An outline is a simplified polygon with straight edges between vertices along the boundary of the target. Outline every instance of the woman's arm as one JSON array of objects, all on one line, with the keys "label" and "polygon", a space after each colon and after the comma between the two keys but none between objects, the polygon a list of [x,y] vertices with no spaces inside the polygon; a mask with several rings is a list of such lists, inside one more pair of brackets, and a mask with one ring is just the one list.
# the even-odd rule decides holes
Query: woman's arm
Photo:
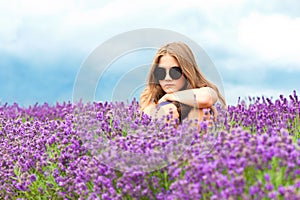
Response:
[{"label": "woman's arm", "polygon": [[192,107],[201,108],[209,108],[213,106],[213,105],[218,99],[217,93],[211,88],[209,87],[201,87],[203,88],[199,88],[184,90],[180,91],[169,94],[165,94],[159,101],[158,103],[160,103],[166,101],[177,101],[184,104],[188,105]]}]

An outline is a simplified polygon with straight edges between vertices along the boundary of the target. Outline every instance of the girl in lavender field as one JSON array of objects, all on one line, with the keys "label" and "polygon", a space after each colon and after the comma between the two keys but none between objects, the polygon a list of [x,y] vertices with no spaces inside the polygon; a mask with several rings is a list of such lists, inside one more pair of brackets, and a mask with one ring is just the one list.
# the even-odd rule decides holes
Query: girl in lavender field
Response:
[{"label": "girl in lavender field", "polygon": [[171,113],[171,118],[182,120],[186,118],[190,120],[195,118],[201,121],[204,119],[204,116],[210,117],[210,113],[214,115],[214,119],[216,119],[217,113],[214,105],[219,99],[224,107],[226,104],[225,99],[220,93],[216,85],[208,81],[198,68],[193,54],[190,48],[185,43],[179,42],[174,42],[165,45],[160,48],[154,58],[153,63],[148,76],[147,85],[140,97],[141,111],[155,118],[160,118],[164,115]]}]

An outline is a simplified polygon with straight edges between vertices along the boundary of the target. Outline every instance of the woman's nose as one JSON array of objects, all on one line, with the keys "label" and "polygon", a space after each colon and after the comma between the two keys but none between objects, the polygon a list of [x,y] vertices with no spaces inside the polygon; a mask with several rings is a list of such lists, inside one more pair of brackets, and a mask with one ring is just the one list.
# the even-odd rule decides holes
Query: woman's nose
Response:
[{"label": "woman's nose", "polygon": [[169,72],[167,72],[166,75],[165,80],[172,80],[172,79],[169,74]]}]

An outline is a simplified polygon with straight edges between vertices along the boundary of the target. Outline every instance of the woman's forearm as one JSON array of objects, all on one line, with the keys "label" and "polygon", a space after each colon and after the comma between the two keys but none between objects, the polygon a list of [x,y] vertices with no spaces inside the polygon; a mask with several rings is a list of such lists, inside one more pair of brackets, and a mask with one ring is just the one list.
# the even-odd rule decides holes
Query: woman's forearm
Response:
[{"label": "woman's forearm", "polygon": [[204,88],[200,88],[184,90],[165,95],[160,99],[159,103],[165,101],[177,101],[184,104],[194,107],[199,108],[208,108],[212,106],[216,102],[218,98],[216,93],[212,88],[206,87],[202,87]]}]

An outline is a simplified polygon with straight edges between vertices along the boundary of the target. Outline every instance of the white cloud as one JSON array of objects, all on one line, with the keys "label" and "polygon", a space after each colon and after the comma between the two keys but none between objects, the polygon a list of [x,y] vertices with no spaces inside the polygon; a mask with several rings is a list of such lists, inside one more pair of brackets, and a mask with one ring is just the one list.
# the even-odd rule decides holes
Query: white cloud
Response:
[{"label": "white cloud", "polygon": [[[168,15],[172,10],[168,9],[169,5],[175,5],[168,2],[160,2],[160,9],[154,1],[146,2],[134,0],[129,2],[120,0],[110,1],[102,3],[87,1],[49,1],[25,0],[23,1],[14,1],[7,3],[0,2],[0,49],[24,58],[32,58],[36,53],[45,55],[44,60],[48,56],[50,60],[61,54],[70,50],[74,52],[85,53],[91,52],[95,47],[113,36],[123,32],[138,28],[155,27],[156,22],[161,20],[162,16],[165,16],[163,20],[170,19]],[[157,23],[159,27],[162,24]]]},{"label": "white cloud", "polygon": [[[224,81],[241,83],[250,84],[252,76],[255,81],[263,82],[268,70],[272,70],[269,66],[283,69],[300,70],[300,44],[298,38],[300,34],[300,19],[294,10],[291,15],[289,9],[297,6],[297,0],[291,0],[286,2],[269,0],[265,2],[248,0],[215,0],[211,1],[203,0],[169,0],[163,1],[157,0],[147,1],[131,0],[133,1],[115,0],[98,1],[94,0],[68,0],[64,1],[56,0],[18,0],[0,1],[0,50],[17,58],[24,58],[33,66],[39,67],[42,71],[43,63],[54,62],[58,60],[82,60],[99,45],[117,34],[139,28],[161,28],[173,30],[189,37],[205,49],[209,49],[208,55],[222,72],[227,74],[228,79]],[[238,96],[267,95],[276,95],[285,91],[273,89],[259,90],[253,86],[238,86],[225,84],[225,94],[234,103]],[[265,73],[255,74],[262,67]]]},{"label": "white cloud", "polygon": [[[288,16],[279,14],[268,15],[264,15],[259,13],[253,13],[246,17],[241,20],[238,25],[238,41],[242,49],[247,52],[253,54],[261,59],[266,61],[273,62],[291,64],[299,69],[300,69],[300,58],[299,54],[300,50],[300,42],[299,38],[300,32],[300,17],[296,18],[292,18]],[[285,68],[287,68],[287,65],[281,65]]]}]

